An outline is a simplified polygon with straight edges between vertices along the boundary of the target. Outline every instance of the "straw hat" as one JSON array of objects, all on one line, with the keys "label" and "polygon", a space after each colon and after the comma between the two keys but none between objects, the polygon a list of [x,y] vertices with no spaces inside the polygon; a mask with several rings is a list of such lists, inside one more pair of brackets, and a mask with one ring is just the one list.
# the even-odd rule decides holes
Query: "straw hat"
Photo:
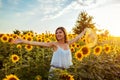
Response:
[{"label": "straw hat", "polygon": [[92,47],[94,47],[97,43],[97,35],[95,31],[96,30],[90,29],[92,28],[87,28],[87,30],[85,36],[85,42],[87,46],[91,48]]}]

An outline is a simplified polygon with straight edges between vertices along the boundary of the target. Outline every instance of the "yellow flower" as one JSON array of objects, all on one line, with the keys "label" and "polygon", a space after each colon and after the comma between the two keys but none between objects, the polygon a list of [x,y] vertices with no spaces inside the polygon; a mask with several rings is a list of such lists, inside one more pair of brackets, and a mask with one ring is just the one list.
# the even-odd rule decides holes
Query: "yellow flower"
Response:
[{"label": "yellow flower", "polygon": [[75,58],[80,61],[83,59],[83,54],[80,50],[75,53]]},{"label": "yellow flower", "polygon": [[21,35],[21,38],[25,40],[26,40],[26,36],[25,35]]},{"label": "yellow flower", "polygon": [[3,35],[5,34],[0,34],[0,39]]},{"label": "yellow flower", "polygon": [[46,37],[45,42],[50,42],[50,40],[51,39],[47,38]]},{"label": "yellow flower", "polygon": [[60,75],[60,80],[62,79],[63,80],[74,80],[73,76],[68,74],[64,74]]},{"label": "yellow flower", "polygon": [[22,47],[19,43],[17,46],[18,49],[21,49]]},{"label": "yellow flower", "polygon": [[82,46],[81,50],[84,56],[87,57],[90,53],[90,48],[89,50],[88,46]]},{"label": "yellow flower", "polygon": [[17,35],[15,34],[11,34],[11,38],[12,36],[15,40],[17,37]]},{"label": "yellow flower", "polygon": [[80,47],[80,45],[78,44],[76,44],[76,48],[79,49]]},{"label": "yellow flower", "polygon": [[29,32],[25,35],[33,37],[34,36],[32,32]]},{"label": "yellow flower", "polygon": [[108,54],[111,50],[111,46],[107,44],[105,44],[104,47],[105,54],[106,52]]},{"label": "yellow flower", "polygon": [[81,37],[81,41],[85,42],[85,38],[83,37],[82,39]]},{"label": "yellow flower", "polygon": [[73,76],[71,75],[67,75],[69,76],[68,80],[74,80]]},{"label": "yellow flower", "polygon": [[70,47],[71,52],[74,52],[75,50],[75,48],[74,47]]},{"label": "yellow flower", "polygon": [[37,37],[36,35],[36,39],[38,42],[42,42],[42,38],[38,35]]},{"label": "yellow flower", "polygon": [[2,79],[5,80],[20,80],[16,75],[10,74],[11,75],[7,75],[6,78]]},{"label": "yellow flower", "polygon": [[8,42],[10,42],[15,39],[13,37],[9,37]]},{"label": "yellow flower", "polygon": [[11,57],[13,63],[14,63],[18,62],[20,58],[19,57],[19,56],[15,54],[14,53]]},{"label": "yellow flower", "polygon": [[4,42],[8,42],[9,38],[9,36],[5,34],[3,34],[1,38],[1,41]]},{"label": "yellow flower", "polygon": [[98,54],[99,56],[102,51],[102,47],[100,46],[96,46],[93,50],[94,52],[93,53],[98,56]]},{"label": "yellow flower", "polygon": [[35,80],[42,80],[42,77],[39,75],[38,74],[35,78]]},{"label": "yellow flower", "polygon": [[7,78],[3,78],[2,80],[7,80]]},{"label": "yellow flower", "polygon": [[25,48],[27,51],[31,51],[33,48],[33,46],[28,44],[26,46],[25,44]]},{"label": "yellow flower", "polygon": [[71,46],[75,48],[76,46],[76,44],[74,42]]},{"label": "yellow flower", "polygon": [[33,37],[29,36],[28,37],[27,35],[25,39],[29,41],[33,41]]}]

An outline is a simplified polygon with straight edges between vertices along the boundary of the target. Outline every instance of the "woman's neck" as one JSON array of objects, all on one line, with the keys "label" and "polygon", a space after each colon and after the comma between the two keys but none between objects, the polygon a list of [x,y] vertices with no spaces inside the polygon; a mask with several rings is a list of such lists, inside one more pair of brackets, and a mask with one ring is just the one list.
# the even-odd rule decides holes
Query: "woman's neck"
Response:
[{"label": "woman's neck", "polygon": [[65,43],[64,40],[59,40],[58,43],[63,44]]}]

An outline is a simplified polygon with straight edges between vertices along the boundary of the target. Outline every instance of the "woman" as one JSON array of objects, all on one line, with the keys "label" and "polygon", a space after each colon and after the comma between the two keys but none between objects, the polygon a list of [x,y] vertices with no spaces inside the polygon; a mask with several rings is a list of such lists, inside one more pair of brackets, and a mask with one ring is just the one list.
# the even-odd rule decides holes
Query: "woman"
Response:
[{"label": "woman", "polygon": [[77,41],[85,34],[86,30],[86,29],[78,35],[78,36],[71,40],[67,40],[67,36],[66,31],[64,27],[58,27],[55,32],[55,37],[56,35],[57,42],[47,42],[49,43],[42,42],[38,42],[34,41],[30,42],[32,41],[23,40],[19,38],[13,41],[12,42],[16,44],[18,43],[22,43],[27,44],[40,46],[49,47],[53,48],[53,54],[51,62],[50,66],[51,64],[50,72],[55,69],[57,68],[61,69],[65,69],[69,68],[73,63],[72,62],[71,50],[70,52],[69,45],[70,45],[75,42]]}]

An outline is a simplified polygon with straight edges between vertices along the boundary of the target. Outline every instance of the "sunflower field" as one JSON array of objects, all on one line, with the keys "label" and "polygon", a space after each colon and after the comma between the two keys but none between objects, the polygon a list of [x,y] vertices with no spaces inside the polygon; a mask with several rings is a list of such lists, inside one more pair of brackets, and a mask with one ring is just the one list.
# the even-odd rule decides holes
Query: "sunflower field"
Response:
[{"label": "sunflower field", "polygon": [[[0,80],[48,80],[49,71],[50,67],[50,63],[52,55],[53,52],[51,48],[48,48],[39,46],[35,46],[24,44],[14,44],[10,43],[10,41],[16,39],[18,35],[21,38],[30,41],[46,42],[56,41],[55,36],[54,34],[48,33],[44,33],[38,34],[33,32],[29,32],[25,34],[20,33],[22,34],[16,35],[18,34],[0,34]],[[120,80],[120,37],[108,36],[104,36],[97,34],[98,40],[97,39],[97,43],[94,47],[90,48],[85,44],[85,42],[86,38],[84,36],[77,42],[71,45],[70,44],[71,53],[72,51],[73,64],[69,69],[63,70],[56,69],[53,73],[55,75],[52,80]],[[77,35],[75,34],[68,34],[68,38],[71,39],[75,37]]]}]

